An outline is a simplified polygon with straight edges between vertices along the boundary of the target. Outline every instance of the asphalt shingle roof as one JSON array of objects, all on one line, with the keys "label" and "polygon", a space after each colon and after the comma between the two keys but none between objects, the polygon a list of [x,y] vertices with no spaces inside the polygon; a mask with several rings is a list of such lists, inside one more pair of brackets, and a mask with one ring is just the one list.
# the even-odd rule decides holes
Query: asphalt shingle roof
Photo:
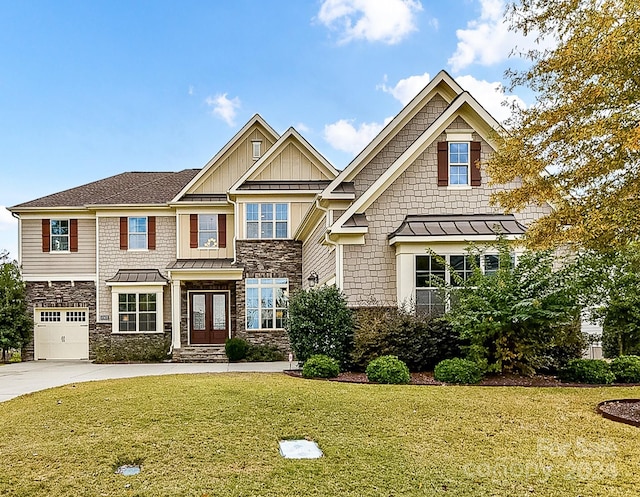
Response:
[{"label": "asphalt shingle roof", "polygon": [[90,183],[46,196],[11,207],[12,211],[24,208],[81,207],[92,205],[145,204],[164,204],[172,200],[189,182],[199,171],[198,169],[187,169],[177,172],[126,172]]}]

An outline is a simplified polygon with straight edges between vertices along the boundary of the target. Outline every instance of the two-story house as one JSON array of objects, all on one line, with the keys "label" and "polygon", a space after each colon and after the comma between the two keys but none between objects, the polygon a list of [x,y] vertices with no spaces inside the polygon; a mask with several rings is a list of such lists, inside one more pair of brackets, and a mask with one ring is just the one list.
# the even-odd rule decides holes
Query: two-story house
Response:
[{"label": "two-story house", "polygon": [[[494,133],[501,131],[498,123],[445,72],[439,73],[344,170],[339,172],[292,127],[280,136],[257,114],[202,168],[177,172],[137,172],[125,173],[9,208],[20,217],[19,258],[36,324],[33,345],[27,349],[27,358],[93,358],[98,347],[158,347],[167,342],[174,360],[216,360],[222,358],[225,338],[237,336],[289,350],[284,324],[288,295],[312,284],[336,284],[354,307],[373,298],[383,304],[414,302],[419,308],[434,309],[443,307],[430,283],[432,274],[448,279],[452,270],[464,277],[472,269],[464,249],[471,242],[493,242],[498,232],[513,238],[523,235],[527,223],[549,210],[548,206],[533,206],[517,216],[502,214],[488,203],[497,186],[490,186],[477,165],[495,149]],[[487,254],[480,264],[489,272],[496,266],[496,255]],[[439,264],[427,248],[446,258],[452,269]]]}]

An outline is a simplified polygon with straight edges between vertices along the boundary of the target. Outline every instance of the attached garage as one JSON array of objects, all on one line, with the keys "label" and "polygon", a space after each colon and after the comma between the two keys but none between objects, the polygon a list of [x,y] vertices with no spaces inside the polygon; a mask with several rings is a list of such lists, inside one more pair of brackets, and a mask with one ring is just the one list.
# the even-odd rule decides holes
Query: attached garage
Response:
[{"label": "attached garage", "polygon": [[34,350],[35,360],[48,359],[89,359],[89,350],[88,309],[84,308],[40,308],[35,310]]}]

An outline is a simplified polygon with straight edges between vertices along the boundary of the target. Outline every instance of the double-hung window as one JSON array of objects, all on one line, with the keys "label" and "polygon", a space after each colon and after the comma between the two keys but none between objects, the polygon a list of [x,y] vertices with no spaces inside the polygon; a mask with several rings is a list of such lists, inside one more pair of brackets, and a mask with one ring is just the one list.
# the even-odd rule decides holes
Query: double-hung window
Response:
[{"label": "double-hung window", "polygon": [[157,332],[157,294],[153,293],[120,293],[118,296],[118,330],[121,332]]},{"label": "double-hung window", "polygon": [[246,228],[247,238],[252,239],[279,239],[288,238],[288,228],[289,208],[287,203],[250,203],[246,205]]},{"label": "double-hung window", "polygon": [[469,185],[469,142],[449,142],[448,145],[449,169],[449,185]]},{"label": "double-hung window", "polygon": [[69,243],[70,239],[69,220],[52,220],[50,221],[51,245],[51,252],[64,252],[69,251],[70,247]]},{"label": "double-hung window", "polygon": [[218,248],[218,214],[198,214],[198,248]]},{"label": "double-hung window", "polygon": [[246,282],[246,329],[280,329],[284,328],[287,313],[288,297],[288,278],[248,278]]},{"label": "double-hung window", "polygon": [[131,250],[142,250],[147,249],[147,236],[148,232],[147,227],[147,217],[128,217],[128,248]]}]

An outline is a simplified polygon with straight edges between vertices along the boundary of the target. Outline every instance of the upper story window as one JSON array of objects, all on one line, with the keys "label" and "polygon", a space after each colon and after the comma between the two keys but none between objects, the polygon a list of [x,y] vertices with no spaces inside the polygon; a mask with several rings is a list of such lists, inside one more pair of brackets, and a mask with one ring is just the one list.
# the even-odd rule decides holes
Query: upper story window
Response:
[{"label": "upper story window", "polygon": [[469,185],[469,142],[449,142],[448,145],[449,167],[449,185]]},{"label": "upper story window", "polygon": [[226,214],[190,214],[190,248],[213,249],[226,248]]},{"label": "upper story window", "polygon": [[261,157],[261,146],[262,142],[257,140],[251,142],[252,144],[252,156],[255,160]]},{"label": "upper story window", "polygon": [[288,204],[284,203],[251,203],[246,205],[246,228],[247,238],[252,239],[259,239],[288,238],[288,225],[289,209]]},{"label": "upper story window", "polygon": [[64,252],[69,251],[70,230],[69,229],[69,220],[52,220],[50,221],[51,231],[51,251],[56,252]]},{"label": "upper story window", "polygon": [[78,251],[78,219],[42,219],[42,252],[55,252],[62,253]]},{"label": "upper story window", "polygon": [[120,250],[156,250],[156,216],[143,217],[120,217]]},{"label": "upper story window", "polygon": [[147,217],[128,217],[128,247],[130,250],[147,249]]},{"label": "upper story window", "polygon": [[459,187],[480,186],[482,182],[480,170],[478,166],[481,156],[481,142],[477,141],[463,141],[466,139],[471,139],[472,133],[451,134],[460,139],[456,140],[446,141],[437,143],[437,181],[438,186],[448,186]]}]

